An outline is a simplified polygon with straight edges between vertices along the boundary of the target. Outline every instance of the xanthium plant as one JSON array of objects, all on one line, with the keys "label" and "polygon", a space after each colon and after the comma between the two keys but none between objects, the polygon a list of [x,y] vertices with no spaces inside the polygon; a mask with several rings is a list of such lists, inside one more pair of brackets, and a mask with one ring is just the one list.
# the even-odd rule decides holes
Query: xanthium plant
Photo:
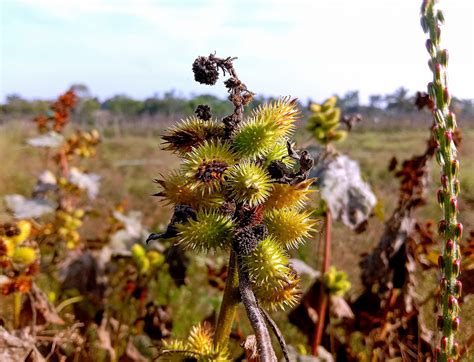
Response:
[{"label": "xanthium plant", "polygon": [[[275,360],[275,355],[270,342],[267,324],[281,337],[278,329],[264,309],[274,310],[295,305],[300,294],[298,276],[289,263],[287,250],[298,247],[314,229],[315,220],[303,209],[310,193],[313,180],[307,177],[314,162],[308,152],[295,150],[290,141],[300,115],[296,100],[288,97],[263,105],[244,118],[244,108],[254,96],[239,79],[233,66],[234,58],[221,59],[211,55],[207,57],[198,57],[192,66],[196,81],[211,85],[216,84],[220,72],[231,75],[224,83],[229,92],[229,100],[234,104],[234,112],[220,121],[212,118],[209,106],[200,105],[196,111],[196,116],[183,120],[167,131],[163,137],[165,148],[181,156],[180,168],[155,181],[162,187],[157,194],[174,207],[174,213],[166,231],[161,234],[152,234],[148,240],[170,238],[187,249],[203,252],[218,250],[230,250],[229,274],[216,332],[213,353],[218,355],[226,349],[236,302],[242,301],[256,335],[259,354],[262,360]],[[177,353],[186,353],[186,344],[174,342],[165,346],[167,357],[175,349]],[[194,358],[201,353],[202,360],[214,360],[199,349],[193,349]],[[232,293],[232,282],[239,291]],[[285,354],[286,346],[281,342]]]}]

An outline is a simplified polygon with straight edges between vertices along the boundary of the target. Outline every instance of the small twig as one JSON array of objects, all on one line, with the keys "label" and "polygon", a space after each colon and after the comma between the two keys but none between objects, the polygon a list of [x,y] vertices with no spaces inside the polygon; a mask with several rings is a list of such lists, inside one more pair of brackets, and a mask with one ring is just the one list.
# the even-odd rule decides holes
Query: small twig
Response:
[{"label": "small twig", "polygon": [[286,342],[283,335],[276,324],[268,313],[264,309],[260,307],[260,310],[265,318],[267,322],[270,326],[278,341],[282,350],[285,360],[285,361],[289,362],[290,361],[289,357],[289,353]]}]

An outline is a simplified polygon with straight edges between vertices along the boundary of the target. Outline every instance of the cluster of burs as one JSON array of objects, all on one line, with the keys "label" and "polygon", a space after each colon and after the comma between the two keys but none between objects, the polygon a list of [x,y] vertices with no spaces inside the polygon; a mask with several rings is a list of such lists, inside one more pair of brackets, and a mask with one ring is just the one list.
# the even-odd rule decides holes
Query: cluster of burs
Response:
[{"label": "cluster of burs", "polygon": [[180,168],[157,180],[163,189],[156,195],[165,198],[168,203],[174,206],[174,214],[166,233],[177,243],[188,249],[204,252],[222,249],[233,250],[241,260],[240,265],[247,271],[260,306],[271,309],[295,305],[299,292],[299,281],[288,260],[287,250],[298,247],[311,232],[314,224],[309,212],[303,210],[313,181],[304,175],[298,153],[293,150],[289,138],[294,131],[299,114],[295,100],[284,98],[260,107],[240,123],[231,136],[226,135],[224,124],[217,120],[194,117],[183,120],[165,133],[166,149],[176,152],[181,158]]}]

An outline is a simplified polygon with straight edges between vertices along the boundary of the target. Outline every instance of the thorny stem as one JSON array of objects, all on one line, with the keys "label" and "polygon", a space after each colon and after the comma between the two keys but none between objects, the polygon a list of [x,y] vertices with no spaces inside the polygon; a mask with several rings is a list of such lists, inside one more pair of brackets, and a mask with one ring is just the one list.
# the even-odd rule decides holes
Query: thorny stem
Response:
[{"label": "thorny stem", "polygon": [[[315,326],[313,343],[312,346],[312,354],[317,357],[318,353],[317,348],[321,343],[324,329],[325,319],[329,301],[329,297],[326,291],[323,283],[321,282],[320,298],[319,302],[318,315],[318,320]],[[325,214],[325,239],[323,261],[322,271],[322,275],[327,272],[330,266],[331,250],[332,219],[331,213],[328,208]]]},{"label": "thorny stem", "polygon": [[241,259],[239,256],[238,259],[239,288],[242,301],[246,310],[249,321],[255,333],[257,344],[257,348],[260,359],[263,362],[272,362],[277,361],[275,353],[272,346],[270,336],[265,321],[264,317],[259,307],[258,307],[256,299],[251,287],[251,283],[247,272],[242,265]]},{"label": "thorny stem", "polygon": [[228,343],[233,324],[240,301],[239,287],[238,272],[235,252],[232,250],[230,254],[226,284],[217,323],[214,339],[214,345],[226,346]]},{"label": "thorny stem", "polygon": [[439,230],[443,238],[442,254],[439,258],[439,266],[442,273],[440,306],[442,313],[438,318],[438,323],[442,336],[436,349],[437,360],[443,362],[457,359],[459,355],[459,345],[454,339],[455,332],[459,329],[459,310],[458,299],[461,293],[461,283],[457,280],[460,270],[460,257],[459,242],[462,232],[462,225],[457,222],[459,185],[459,162],[456,157],[456,148],[453,141],[453,135],[456,129],[456,122],[454,113],[449,110],[451,98],[447,84],[447,71],[448,55],[447,50],[441,49],[440,43],[441,26],[444,21],[444,16],[441,10],[435,8],[437,0],[423,0],[421,10],[421,23],[423,31],[429,35],[426,45],[430,58],[429,65],[433,75],[433,82],[428,84],[428,93],[435,106],[433,110],[433,115],[435,123],[434,135],[439,144],[437,160],[441,167],[441,187],[438,191],[438,200],[443,211],[444,219],[439,222]]}]

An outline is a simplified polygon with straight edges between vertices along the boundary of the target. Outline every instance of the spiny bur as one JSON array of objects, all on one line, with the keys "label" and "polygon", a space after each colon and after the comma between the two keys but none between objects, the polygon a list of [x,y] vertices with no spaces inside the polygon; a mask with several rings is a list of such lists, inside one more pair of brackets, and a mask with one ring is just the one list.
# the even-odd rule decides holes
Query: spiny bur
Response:
[{"label": "spiny bur", "polygon": [[[192,117],[167,130],[164,135],[165,149],[175,152],[181,159],[180,168],[156,181],[162,189],[156,195],[174,207],[174,214],[166,232],[161,234],[152,234],[149,239],[168,238],[187,249],[203,252],[232,250],[237,256],[239,270],[245,274],[261,308],[277,309],[294,306],[300,294],[298,277],[289,263],[287,249],[298,247],[313,230],[314,222],[309,213],[302,210],[308,199],[314,179],[307,179],[309,156],[302,150],[300,159],[290,140],[300,114],[296,100],[288,97],[260,106],[245,118],[242,107],[248,103],[253,95],[236,76],[232,63],[233,58],[222,59],[213,56],[197,58],[193,65],[196,80],[205,84],[214,84],[217,80],[216,70],[224,69],[232,76],[225,83],[235,108],[234,113],[219,121],[207,119],[211,112],[209,107],[199,106],[196,112],[200,118]],[[195,328],[187,342],[167,342],[162,351],[168,358],[172,351],[201,360],[220,360],[202,356],[218,356],[221,347],[211,344],[201,326]]]}]

